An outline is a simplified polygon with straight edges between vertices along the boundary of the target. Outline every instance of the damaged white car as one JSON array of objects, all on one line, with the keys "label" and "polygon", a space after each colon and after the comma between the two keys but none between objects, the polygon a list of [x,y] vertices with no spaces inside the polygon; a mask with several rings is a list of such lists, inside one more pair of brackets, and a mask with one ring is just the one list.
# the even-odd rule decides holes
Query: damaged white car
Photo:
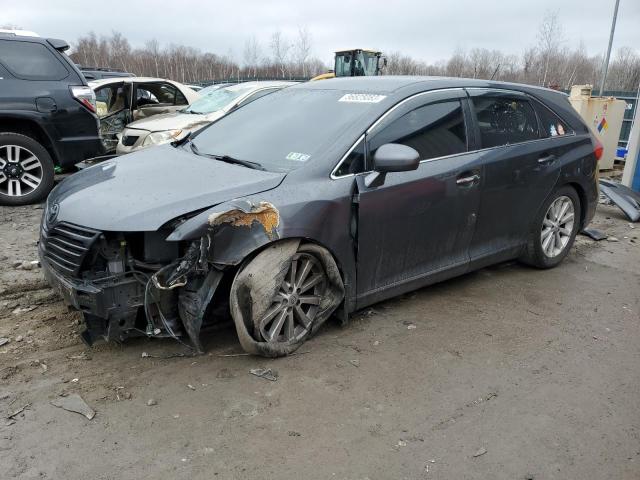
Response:
[{"label": "damaged white car", "polygon": [[263,96],[296,83],[281,81],[260,81],[244,83],[204,92],[199,99],[187,107],[174,112],[157,115],[132,122],[124,129],[115,151],[119,154],[125,154],[148,147],[172,142],[208,125],[233,110],[249,103]]},{"label": "damaged white car", "polygon": [[119,77],[92,81],[88,85],[93,89],[96,96],[97,114],[100,119],[100,132],[106,152],[114,152],[120,136],[126,125],[137,120],[161,114],[173,112],[183,109],[187,106],[200,98],[199,94],[181,83],[159,78],[135,77]]}]

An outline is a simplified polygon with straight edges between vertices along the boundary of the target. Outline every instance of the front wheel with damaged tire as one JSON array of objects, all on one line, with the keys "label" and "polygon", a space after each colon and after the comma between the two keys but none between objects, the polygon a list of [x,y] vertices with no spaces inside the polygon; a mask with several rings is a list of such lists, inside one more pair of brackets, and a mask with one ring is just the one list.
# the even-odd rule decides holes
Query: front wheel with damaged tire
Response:
[{"label": "front wheel with damaged tire", "polygon": [[249,353],[272,357],[291,354],[310,337],[338,306],[344,295],[344,287],[337,267],[330,253],[324,248],[314,244],[302,244],[297,240],[286,240],[272,245],[260,253],[240,269],[233,283],[230,294],[231,311],[242,347]]}]

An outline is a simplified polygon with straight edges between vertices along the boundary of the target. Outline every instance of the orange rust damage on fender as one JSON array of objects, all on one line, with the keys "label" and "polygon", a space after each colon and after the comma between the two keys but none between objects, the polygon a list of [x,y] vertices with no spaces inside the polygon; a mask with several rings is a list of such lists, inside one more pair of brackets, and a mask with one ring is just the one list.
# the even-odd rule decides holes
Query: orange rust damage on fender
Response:
[{"label": "orange rust damage on fender", "polygon": [[216,227],[225,224],[238,227],[251,227],[256,222],[262,225],[267,235],[271,238],[280,223],[280,217],[279,212],[274,205],[268,202],[261,202],[257,205],[253,205],[249,211],[245,211],[241,209],[233,209],[223,212],[216,212],[209,215],[208,222],[211,227]]}]

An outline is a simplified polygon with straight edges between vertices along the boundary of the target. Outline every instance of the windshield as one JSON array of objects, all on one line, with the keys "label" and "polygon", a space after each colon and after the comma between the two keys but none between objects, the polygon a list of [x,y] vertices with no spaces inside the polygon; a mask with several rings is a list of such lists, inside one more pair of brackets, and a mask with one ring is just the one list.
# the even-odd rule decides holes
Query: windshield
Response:
[{"label": "windshield", "polygon": [[269,171],[288,172],[316,159],[339,138],[341,134],[374,108],[375,102],[361,99],[376,97],[378,101],[385,97],[372,95],[350,95],[346,91],[293,88],[288,88],[265,96],[248,104],[217,121],[197,135],[193,141],[202,154],[227,156],[242,160],[256,162]]},{"label": "windshield", "polygon": [[253,86],[246,86],[238,85],[219,89],[206,93],[184,110],[189,113],[206,114],[214,112],[222,109],[250,90],[254,88]]}]

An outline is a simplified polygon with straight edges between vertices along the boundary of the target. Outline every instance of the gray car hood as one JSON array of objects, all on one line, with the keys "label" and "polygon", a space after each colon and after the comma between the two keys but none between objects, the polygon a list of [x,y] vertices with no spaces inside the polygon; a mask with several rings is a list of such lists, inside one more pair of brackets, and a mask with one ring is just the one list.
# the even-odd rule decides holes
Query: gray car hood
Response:
[{"label": "gray car hood", "polygon": [[110,160],[78,172],[65,180],[53,190],[49,197],[47,215],[51,216],[52,209],[57,211],[56,223],[62,221],[103,231],[154,231],[167,222],[181,215],[236,198],[269,190],[279,186],[286,174],[255,170],[195,155],[183,149],[167,145],[148,149]]}]

